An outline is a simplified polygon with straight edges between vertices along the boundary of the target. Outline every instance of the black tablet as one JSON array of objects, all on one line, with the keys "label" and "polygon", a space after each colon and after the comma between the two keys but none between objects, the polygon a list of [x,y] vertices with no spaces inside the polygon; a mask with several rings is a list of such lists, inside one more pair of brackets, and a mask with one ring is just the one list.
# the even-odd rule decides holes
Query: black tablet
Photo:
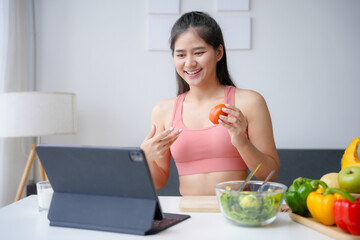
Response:
[{"label": "black tablet", "polygon": [[51,226],[56,226],[81,228],[144,235],[157,233],[190,217],[189,215],[163,213],[161,208],[144,153],[140,148],[116,147],[76,146],[53,145],[37,145],[36,151],[43,166],[54,191],[48,215]]}]

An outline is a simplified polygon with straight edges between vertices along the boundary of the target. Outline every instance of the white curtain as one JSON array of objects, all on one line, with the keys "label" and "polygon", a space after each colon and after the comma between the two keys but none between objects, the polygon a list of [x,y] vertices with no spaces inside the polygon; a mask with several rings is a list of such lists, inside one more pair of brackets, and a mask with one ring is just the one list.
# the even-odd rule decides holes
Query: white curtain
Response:
[{"label": "white curtain", "polygon": [[[28,91],[34,90],[35,69],[34,64],[35,41],[34,12],[34,4],[33,0],[0,0],[0,94],[5,92]],[[30,144],[33,139],[23,138],[0,138],[0,208],[13,202],[30,149]]]}]

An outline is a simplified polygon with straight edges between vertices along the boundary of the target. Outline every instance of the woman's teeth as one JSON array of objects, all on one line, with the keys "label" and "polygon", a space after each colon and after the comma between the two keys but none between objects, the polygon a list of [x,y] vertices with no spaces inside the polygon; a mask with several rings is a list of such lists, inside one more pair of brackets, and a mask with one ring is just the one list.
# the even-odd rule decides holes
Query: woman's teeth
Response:
[{"label": "woman's teeth", "polygon": [[196,70],[198,71],[188,72],[188,71],[185,73],[192,75],[193,75],[201,71],[202,70]]}]

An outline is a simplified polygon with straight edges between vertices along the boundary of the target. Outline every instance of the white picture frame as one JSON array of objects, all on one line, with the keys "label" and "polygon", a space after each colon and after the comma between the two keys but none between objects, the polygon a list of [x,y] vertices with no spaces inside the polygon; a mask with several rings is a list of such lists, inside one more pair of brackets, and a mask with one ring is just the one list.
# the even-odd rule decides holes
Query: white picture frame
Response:
[{"label": "white picture frame", "polygon": [[148,14],[179,14],[180,12],[180,0],[148,0]]},{"label": "white picture frame", "polygon": [[147,50],[151,50],[155,51],[158,50],[163,51],[170,50],[169,40],[172,26],[178,18],[180,16],[160,15],[148,15],[147,28]]},{"label": "white picture frame", "polygon": [[248,0],[217,0],[216,5],[216,10],[219,11],[249,11],[250,5],[250,1]]},{"label": "white picture frame", "polygon": [[251,16],[221,16],[218,20],[220,26],[222,30],[225,43],[226,49],[230,50],[234,50],[251,49]]}]

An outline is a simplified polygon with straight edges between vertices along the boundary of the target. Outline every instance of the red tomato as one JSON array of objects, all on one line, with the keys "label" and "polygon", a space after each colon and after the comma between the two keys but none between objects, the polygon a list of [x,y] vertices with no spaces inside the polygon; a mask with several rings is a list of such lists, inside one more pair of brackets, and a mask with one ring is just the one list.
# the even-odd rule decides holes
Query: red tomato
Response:
[{"label": "red tomato", "polygon": [[222,109],[222,108],[226,108],[227,107],[223,104],[218,104],[220,105],[216,105],[210,112],[209,116],[209,120],[214,124],[218,124],[219,116],[222,115],[227,116],[228,114],[223,112]]}]

